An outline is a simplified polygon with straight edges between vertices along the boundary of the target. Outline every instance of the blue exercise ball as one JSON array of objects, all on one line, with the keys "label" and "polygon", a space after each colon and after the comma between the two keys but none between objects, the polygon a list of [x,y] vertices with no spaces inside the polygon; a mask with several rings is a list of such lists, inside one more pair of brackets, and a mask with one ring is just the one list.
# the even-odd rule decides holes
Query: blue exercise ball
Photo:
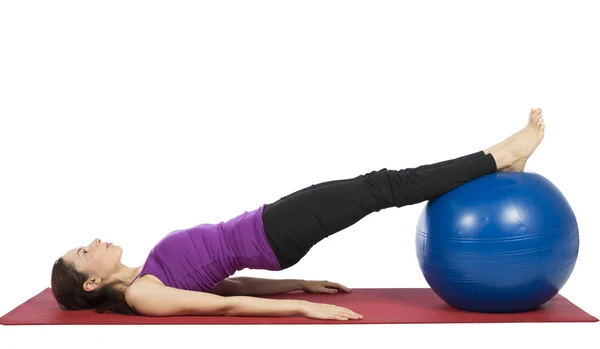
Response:
[{"label": "blue exercise ball", "polygon": [[579,252],[579,231],[575,215],[566,198],[557,187],[542,175],[526,172],[498,172],[470,181],[443,195],[428,202],[421,213],[417,227],[416,244],[418,262],[425,279],[433,291],[450,306],[467,311],[491,313],[509,313],[529,311],[543,305],[557,294],[567,281],[573,271]]}]

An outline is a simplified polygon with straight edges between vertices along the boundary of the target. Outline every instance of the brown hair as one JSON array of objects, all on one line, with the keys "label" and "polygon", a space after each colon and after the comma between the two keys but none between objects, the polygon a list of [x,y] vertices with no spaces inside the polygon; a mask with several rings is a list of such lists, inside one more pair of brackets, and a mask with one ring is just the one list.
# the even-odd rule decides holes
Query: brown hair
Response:
[{"label": "brown hair", "polygon": [[118,286],[123,283],[119,281],[100,287],[93,291],[87,291],[82,288],[88,277],[86,273],[78,271],[75,266],[67,262],[61,257],[53,265],[51,277],[51,288],[54,296],[61,308],[67,310],[77,310],[94,309],[99,313],[106,313],[110,312],[124,314],[134,314],[135,312],[126,302],[124,293]]}]

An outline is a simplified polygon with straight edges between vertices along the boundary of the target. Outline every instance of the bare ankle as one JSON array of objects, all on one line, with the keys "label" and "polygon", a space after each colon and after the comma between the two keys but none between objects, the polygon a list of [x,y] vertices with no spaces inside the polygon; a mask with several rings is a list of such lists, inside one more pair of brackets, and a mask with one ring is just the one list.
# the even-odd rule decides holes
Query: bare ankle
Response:
[{"label": "bare ankle", "polygon": [[515,160],[513,154],[507,151],[500,150],[498,151],[491,151],[490,153],[494,159],[496,163],[497,170],[501,170],[510,166],[514,163]]}]

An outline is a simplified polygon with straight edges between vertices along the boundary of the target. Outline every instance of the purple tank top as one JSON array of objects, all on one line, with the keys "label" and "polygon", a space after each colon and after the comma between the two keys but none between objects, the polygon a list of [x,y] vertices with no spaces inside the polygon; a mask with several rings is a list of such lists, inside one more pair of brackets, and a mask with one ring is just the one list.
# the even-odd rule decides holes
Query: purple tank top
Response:
[{"label": "purple tank top", "polygon": [[228,221],[215,224],[202,224],[186,229],[172,231],[160,240],[150,252],[138,277],[148,273],[155,276],[167,286],[181,289],[197,291],[206,291],[214,287],[217,283],[243,269],[280,270],[280,266],[266,238],[263,226],[262,215],[265,204],[256,210],[244,213]]}]

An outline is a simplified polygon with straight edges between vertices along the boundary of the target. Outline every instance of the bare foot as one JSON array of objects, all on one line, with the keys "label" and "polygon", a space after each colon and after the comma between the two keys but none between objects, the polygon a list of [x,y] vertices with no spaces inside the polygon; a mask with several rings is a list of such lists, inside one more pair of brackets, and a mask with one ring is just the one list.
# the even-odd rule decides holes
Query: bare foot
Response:
[{"label": "bare foot", "polygon": [[536,110],[531,109],[528,121],[525,127],[501,142],[485,150],[486,153],[491,153],[496,159],[498,170],[502,172],[523,172],[527,161],[540,144],[544,137],[544,133],[545,127],[541,108]]}]

